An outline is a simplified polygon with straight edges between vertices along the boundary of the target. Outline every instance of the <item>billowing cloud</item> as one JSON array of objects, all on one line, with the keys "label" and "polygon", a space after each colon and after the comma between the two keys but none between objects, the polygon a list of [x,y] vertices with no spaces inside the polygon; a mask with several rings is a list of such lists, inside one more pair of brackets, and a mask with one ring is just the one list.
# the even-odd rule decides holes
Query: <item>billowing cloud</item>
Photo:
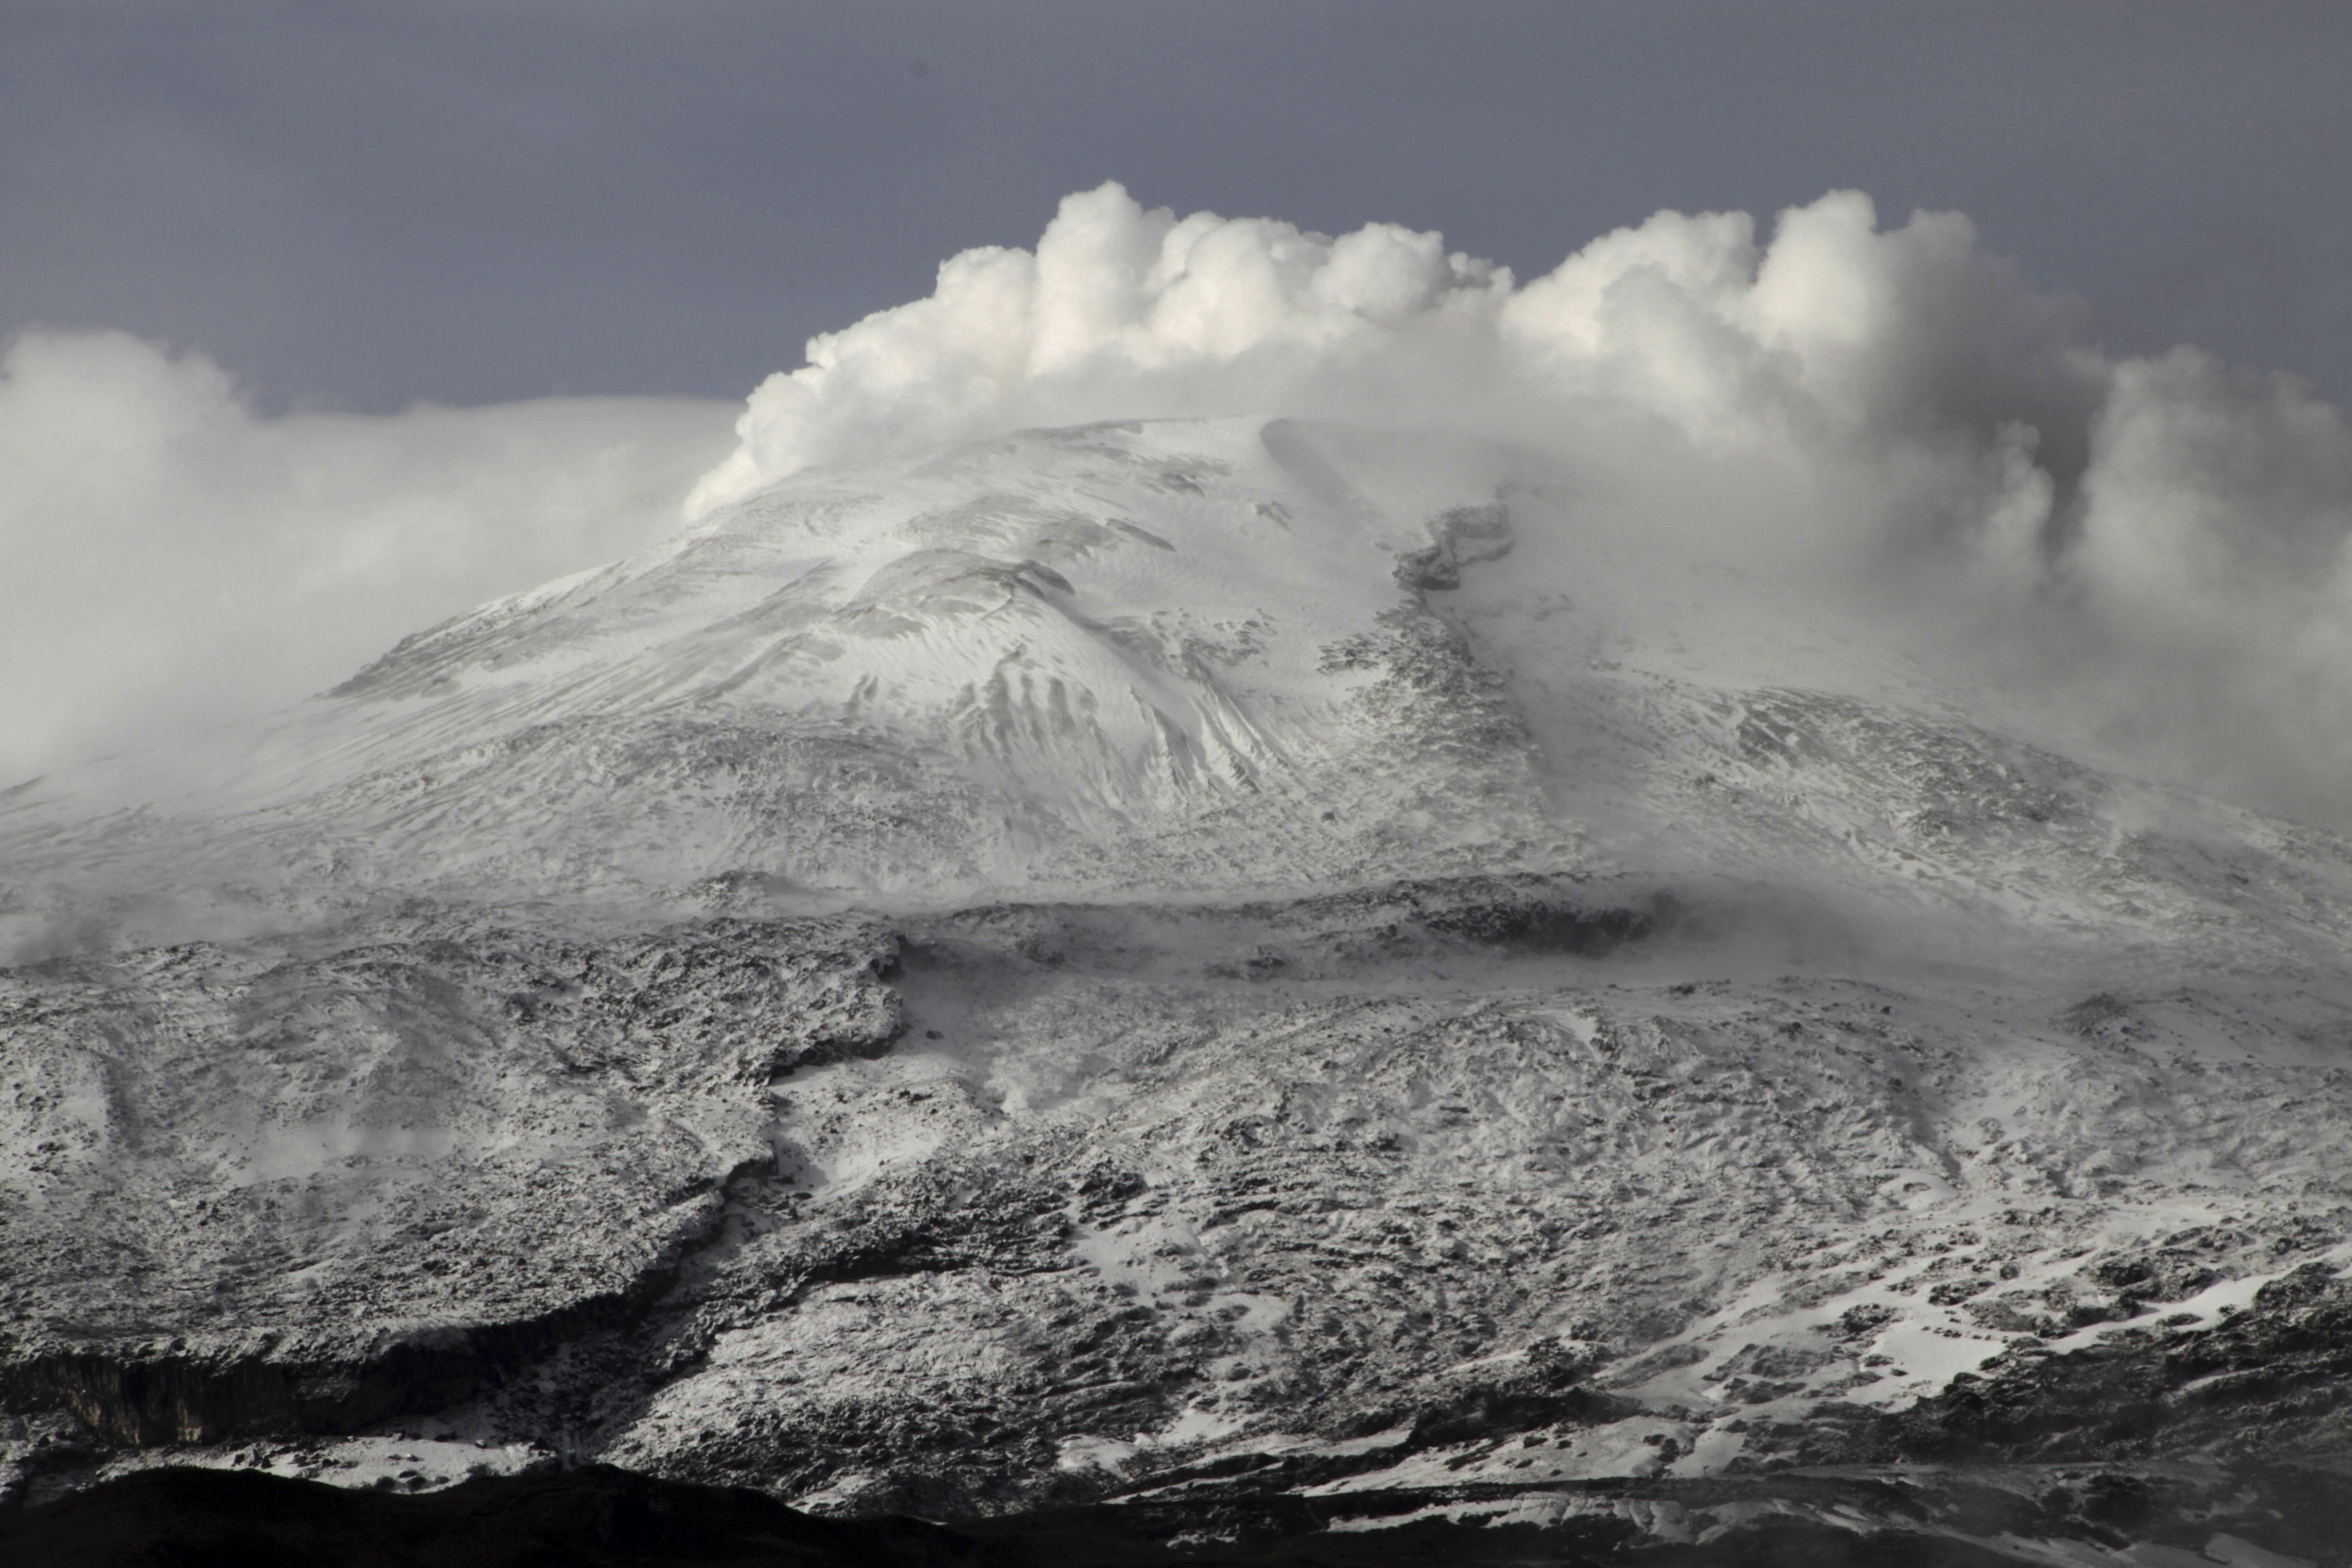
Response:
[{"label": "billowing cloud", "polygon": [[1444,250],[1439,237],[1380,224],[1335,239],[1275,222],[1146,211],[1115,184],[1066,199],[1035,250],[971,250],[943,264],[935,294],[811,342],[806,367],[771,377],[749,400],[736,453],[698,487],[693,505],[703,510],[798,469],[1013,428],[1103,418],[1263,413],[1355,416],[1544,438],[1601,405],[1649,414],[1708,442],[1780,442],[1836,432],[1889,438],[1992,416],[2086,417],[2090,393],[2066,336],[2067,312],[1976,249],[1973,228],[1957,215],[1925,215],[1882,233],[1867,198],[1845,192],[1783,215],[1773,244],[1759,247],[1748,216],[1665,214],[1597,240],[1548,276],[1519,288],[1507,269]]},{"label": "billowing cloud", "polygon": [[404,634],[488,598],[631,552],[671,531],[688,483],[725,451],[727,406],[683,400],[552,400],[465,410],[422,407],[395,416],[257,416],[220,367],[120,333],[32,332],[16,339],[0,363],[0,785],[105,752],[173,741],[204,726],[248,717],[332,684]]},{"label": "billowing cloud", "polygon": [[1885,228],[1865,196],[1840,192],[1780,214],[1767,244],[1746,214],[1661,215],[1595,240],[1549,275],[1520,285],[1507,269],[1446,251],[1438,237],[1378,225],[1334,239],[1276,222],[1146,210],[1114,184],[1067,198],[1034,250],[971,250],[942,265],[935,293],[812,342],[805,367],[769,378],[742,412],[737,451],[697,485],[690,508],[702,512],[791,472],[1027,426],[1186,415],[1297,414],[1497,437],[1558,456],[1663,551],[1796,563],[1850,608],[1865,600],[1944,638],[1928,652],[2037,689],[2052,711],[2154,769],[2272,806],[2352,827],[2352,438],[2341,416],[2285,380],[2245,377],[2192,351],[2118,362],[2083,341],[2078,309],[2037,292],[1954,214],[1923,214]]}]

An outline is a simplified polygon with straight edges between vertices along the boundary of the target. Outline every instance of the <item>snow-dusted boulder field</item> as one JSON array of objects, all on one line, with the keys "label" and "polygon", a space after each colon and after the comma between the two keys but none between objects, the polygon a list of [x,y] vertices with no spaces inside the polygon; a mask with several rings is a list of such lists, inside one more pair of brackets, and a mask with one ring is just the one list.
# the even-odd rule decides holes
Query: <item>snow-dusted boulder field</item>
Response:
[{"label": "snow-dusted boulder field", "polygon": [[2028,1563],[2158,1563],[2212,1538],[2313,1554],[2339,1510],[2352,1347],[2352,847],[2328,835],[2152,782],[1750,559],[1687,565],[1641,549],[1584,476],[1517,449],[1308,421],[1225,418],[1034,430],[859,467],[816,467],[721,506],[669,546],[419,631],[329,694],[205,751],[34,781],[0,803],[0,1484],[22,1500],[169,1460],[427,1489],[474,1473],[601,1460],[674,1480],[749,1485],[810,1510],[962,1519],[1096,1502],[1155,1541],[1485,1522],[1606,1552],[1734,1542],[1765,1528],[1927,1539]]}]

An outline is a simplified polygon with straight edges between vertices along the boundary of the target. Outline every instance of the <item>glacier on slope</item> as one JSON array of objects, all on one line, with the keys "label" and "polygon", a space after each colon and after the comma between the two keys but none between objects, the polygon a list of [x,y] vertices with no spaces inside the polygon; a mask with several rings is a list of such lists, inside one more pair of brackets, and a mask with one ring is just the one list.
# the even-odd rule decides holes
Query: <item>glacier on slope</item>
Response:
[{"label": "glacier on slope", "polygon": [[[2348,1310],[2327,1282],[2352,1255],[2345,1198],[2347,849],[2339,840],[2028,744],[2015,713],[1750,563],[1662,563],[1569,474],[1519,450],[1295,421],[1225,419],[1030,431],[857,470],[810,470],[719,511],[663,550],[486,607],[410,638],[335,690],[211,752],[21,787],[0,808],[4,895],[1,1370],[20,1490],[221,1445],[318,1474],[369,1442],[486,1442],[764,1487],[814,1506],[972,1513],[1055,1500],[1318,1495],[1333,1510],[1583,1508],[1588,1488],[1969,1456],[2049,1466],[2295,1458],[2336,1444],[2342,1370],[2297,1348]],[[2120,1371],[2163,1415],[2114,1429],[2047,1392]],[[1990,1381],[2015,1419],[1953,1415]],[[2060,1507],[2033,1527],[2069,1540],[2093,1525]],[[2250,1356],[2276,1374],[2210,1391]]]}]

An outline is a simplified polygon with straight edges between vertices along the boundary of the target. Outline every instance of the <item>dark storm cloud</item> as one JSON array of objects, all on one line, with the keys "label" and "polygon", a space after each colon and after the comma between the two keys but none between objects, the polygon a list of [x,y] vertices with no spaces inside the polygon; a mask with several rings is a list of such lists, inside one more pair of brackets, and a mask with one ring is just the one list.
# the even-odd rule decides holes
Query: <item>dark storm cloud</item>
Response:
[{"label": "dark storm cloud", "polygon": [[2044,283],[2095,300],[2117,348],[2197,341],[2238,361],[2311,374],[2339,396],[2352,388],[2352,213],[2324,195],[2352,147],[2339,62],[2352,56],[2352,13],[2339,6],[2077,5],[1378,4],[742,4],[117,5],[18,0],[0,23],[0,331],[38,322],[113,327],[205,349],[264,395],[364,408],[572,392],[739,394],[814,334],[926,291],[937,259],[977,242],[1025,243],[1064,194],[1112,179],[1175,209],[1271,214],[1330,233],[1394,220],[1534,276],[1592,236],[1664,207],[1770,211],[1840,186],[1869,190],[1890,215],[1918,205],[1964,210]]}]

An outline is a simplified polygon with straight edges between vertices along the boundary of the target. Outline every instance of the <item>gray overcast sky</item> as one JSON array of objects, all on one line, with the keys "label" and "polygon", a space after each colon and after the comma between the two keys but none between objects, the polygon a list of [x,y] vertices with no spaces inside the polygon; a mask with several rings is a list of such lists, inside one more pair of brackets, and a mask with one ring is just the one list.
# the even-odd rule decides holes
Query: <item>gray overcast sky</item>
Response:
[{"label": "gray overcast sky", "polygon": [[798,5],[729,0],[344,0],[314,5],[0,0],[0,332],[32,325],[113,326],[212,353],[269,404],[371,410],[568,392],[740,395],[765,373],[798,363],[805,337],[928,291],[939,259],[976,243],[1031,244],[1062,194],[1118,177],[1147,204],[1275,216],[1332,232],[1380,218],[1426,228],[1531,277],[1597,233],[1664,207],[1775,209],[1843,184],[1868,190],[1891,221],[1917,205],[1961,208],[2043,285],[2084,295],[2114,347],[2199,342],[2248,365],[2300,371],[2343,402],[2352,383],[2352,5],[2086,3],[1318,3],[1315,0]]}]

